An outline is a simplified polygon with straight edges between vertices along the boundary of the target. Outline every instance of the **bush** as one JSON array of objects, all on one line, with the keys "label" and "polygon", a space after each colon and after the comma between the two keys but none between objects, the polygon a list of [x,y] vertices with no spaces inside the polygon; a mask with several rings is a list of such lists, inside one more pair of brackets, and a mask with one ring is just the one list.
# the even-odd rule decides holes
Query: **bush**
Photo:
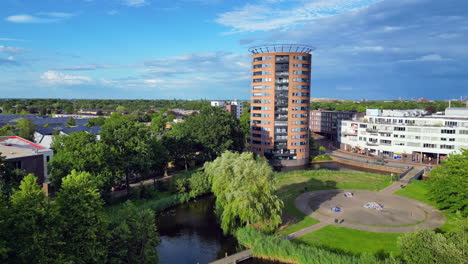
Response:
[{"label": "bush", "polygon": [[190,191],[190,197],[196,197],[210,192],[211,190],[211,184],[208,177],[209,176],[202,172],[196,172],[190,177],[189,181]]},{"label": "bush", "polygon": [[464,263],[463,259],[466,259],[466,253],[464,257],[464,249],[461,247],[466,247],[466,241],[458,241],[460,240],[456,233],[453,234],[449,233],[445,235],[424,229],[413,233],[409,233],[399,238],[399,244],[401,248],[402,256],[406,264],[416,264],[420,263],[431,264],[442,263],[451,264]]},{"label": "bush", "polygon": [[150,209],[154,211],[159,211],[164,210],[173,206],[181,204],[186,202],[190,200],[190,197],[188,193],[184,193],[182,194],[176,194],[171,196],[156,200],[152,200],[145,202],[141,207],[140,205],[140,209]]},{"label": "bush", "polygon": [[313,157],[312,161],[329,161],[333,160],[329,155],[323,154],[325,155],[320,155]]}]

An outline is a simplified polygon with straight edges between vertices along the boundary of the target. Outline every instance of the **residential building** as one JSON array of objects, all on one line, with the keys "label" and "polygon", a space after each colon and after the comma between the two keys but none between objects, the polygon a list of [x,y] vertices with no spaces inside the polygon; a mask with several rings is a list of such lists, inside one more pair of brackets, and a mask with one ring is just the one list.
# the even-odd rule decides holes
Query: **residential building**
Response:
[{"label": "residential building", "polygon": [[341,148],[345,150],[368,155],[376,155],[389,158],[400,159],[404,161],[437,164],[441,159],[445,159],[449,154],[457,152],[464,148],[468,148],[468,108],[447,108],[444,115],[430,115],[423,110],[390,110],[368,109],[364,118],[357,120],[342,120],[338,129],[337,137]]},{"label": "residential building", "polygon": [[336,111],[319,109],[317,110],[310,110],[310,123],[309,125],[310,131],[327,137],[333,140],[336,139],[338,123],[342,120],[352,120],[365,115],[365,113]]},{"label": "residential building", "polygon": [[226,106],[226,110],[231,113],[234,117],[237,117],[237,105],[231,104],[227,104]]},{"label": "residential building", "polygon": [[[0,127],[1,127],[7,124],[15,124],[15,120],[21,118],[25,118],[30,120],[37,126],[43,126],[47,124],[50,127],[65,127],[70,117],[50,117],[42,116],[31,114],[22,115],[16,114],[0,114]],[[85,125],[91,118],[84,118],[76,118],[75,121],[77,125]],[[93,118],[96,118],[95,115]]]},{"label": "residential building", "polygon": [[238,118],[242,115],[243,109],[242,101],[235,100],[231,101],[225,100],[217,100],[215,101],[211,101],[211,106],[215,106],[225,108],[228,112],[233,113],[234,116]]},{"label": "residential building", "polygon": [[38,184],[40,184],[48,191],[49,178],[47,171],[47,162],[52,158],[53,154],[52,150],[41,146],[20,137],[14,136],[0,136],[0,155],[5,157],[7,161],[12,163],[15,168],[23,170],[27,173],[33,173],[38,179]]},{"label": "residential building", "polygon": [[307,45],[285,44],[256,46],[249,49],[252,55],[251,120],[251,150],[269,159],[274,166],[300,166],[309,163],[309,119],[311,64],[311,52],[315,49]]},{"label": "residential building", "polygon": [[98,140],[100,139],[100,135],[101,127],[97,126],[93,127],[81,126],[75,126],[73,127],[58,127],[54,128],[44,127],[36,127],[34,135],[34,142],[39,145],[45,148],[51,148],[52,146],[53,138],[55,137],[54,132],[55,130],[58,135],[68,135],[72,133],[81,132],[87,132],[95,135]]}]

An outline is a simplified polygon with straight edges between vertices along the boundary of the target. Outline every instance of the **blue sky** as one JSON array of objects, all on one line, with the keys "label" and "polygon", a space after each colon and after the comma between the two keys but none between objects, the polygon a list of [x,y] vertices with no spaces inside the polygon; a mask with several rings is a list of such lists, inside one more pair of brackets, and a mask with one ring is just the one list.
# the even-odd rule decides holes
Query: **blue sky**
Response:
[{"label": "blue sky", "polygon": [[318,47],[313,55],[312,96],[348,99],[375,99],[414,98],[449,99],[468,94],[468,0],[258,0],[252,1],[228,0],[0,0],[0,97],[76,98],[211,99],[248,99],[250,95],[250,58],[247,47],[267,43],[303,43]]}]

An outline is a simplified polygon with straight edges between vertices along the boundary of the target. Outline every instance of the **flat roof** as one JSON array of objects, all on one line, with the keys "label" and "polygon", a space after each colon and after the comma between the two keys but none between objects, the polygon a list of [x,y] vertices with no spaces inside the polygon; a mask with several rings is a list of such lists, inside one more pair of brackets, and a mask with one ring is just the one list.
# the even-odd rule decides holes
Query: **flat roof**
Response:
[{"label": "flat roof", "polygon": [[33,156],[43,152],[49,151],[50,150],[20,137],[14,136],[0,136],[0,148],[1,156],[6,156],[6,159],[10,159],[29,156]]}]

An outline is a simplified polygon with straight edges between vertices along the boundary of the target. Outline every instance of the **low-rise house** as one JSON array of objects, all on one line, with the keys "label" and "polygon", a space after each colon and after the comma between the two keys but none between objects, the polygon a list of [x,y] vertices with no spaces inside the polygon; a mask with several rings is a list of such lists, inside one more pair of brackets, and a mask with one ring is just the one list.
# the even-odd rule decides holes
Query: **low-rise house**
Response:
[{"label": "low-rise house", "polygon": [[23,170],[27,173],[33,173],[38,179],[38,184],[42,185],[44,189],[48,192],[49,186],[49,178],[47,170],[47,162],[49,162],[53,155],[53,150],[49,149],[17,136],[0,136],[0,155],[5,157],[7,161],[12,163],[15,168]]}]

